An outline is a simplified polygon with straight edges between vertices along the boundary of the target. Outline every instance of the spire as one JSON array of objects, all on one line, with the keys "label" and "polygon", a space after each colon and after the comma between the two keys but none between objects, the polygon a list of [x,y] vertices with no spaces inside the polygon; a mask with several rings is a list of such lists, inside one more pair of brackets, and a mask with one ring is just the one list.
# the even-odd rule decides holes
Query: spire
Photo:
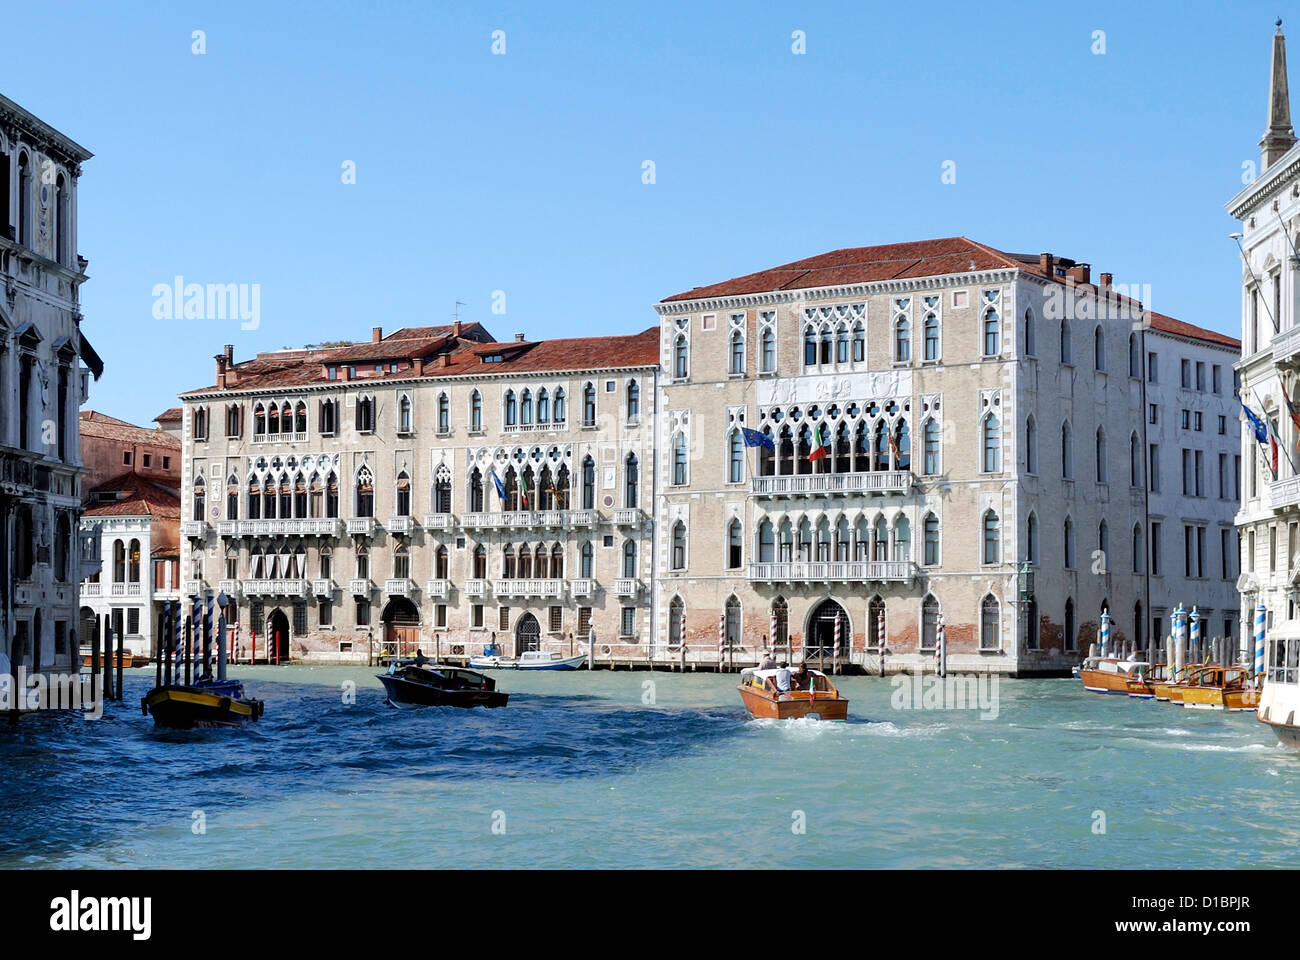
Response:
[{"label": "spire", "polygon": [[1265,170],[1297,142],[1291,123],[1286,63],[1285,40],[1281,27],[1282,22],[1280,18],[1276,22],[1277,29],[1273,39],[1271,66],[1268,127],[1260,145],[1262,152],[1262,166]]}]

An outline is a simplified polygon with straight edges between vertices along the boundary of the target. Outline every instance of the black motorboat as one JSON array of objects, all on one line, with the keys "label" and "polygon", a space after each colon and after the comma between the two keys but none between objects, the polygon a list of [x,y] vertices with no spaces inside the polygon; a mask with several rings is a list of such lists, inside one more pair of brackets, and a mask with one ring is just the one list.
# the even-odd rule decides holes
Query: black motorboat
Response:
[{"label": "black motorboat", "polygon": [[384,686],[389,704],[401,708],[426,706],[485,707],[503,707],[507,705],[508,694],[496,690],[494,679],[476,671],[433,663],[420,658],[395,660],[390,664],[389,673],[376,675]]}]

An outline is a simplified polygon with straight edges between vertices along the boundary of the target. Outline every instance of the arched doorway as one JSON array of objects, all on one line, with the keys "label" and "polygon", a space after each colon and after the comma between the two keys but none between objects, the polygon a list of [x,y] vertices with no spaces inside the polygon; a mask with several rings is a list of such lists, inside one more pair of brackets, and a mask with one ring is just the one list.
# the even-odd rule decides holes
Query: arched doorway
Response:
[{"label": "arched doorway", "polygon": [[540,626],[535,616],[530,613],[526,613],[518,619],[515,629],[516,649],[516,655],[529,651],[540,650]]},{"label": "arched doorway", "polygon": [[268,658],[276,662],[286,662],[289,658],[290,626],[289,619],[282,609],[278,608],[268,615],[267,626],[267,642]]},{"label": "arched doorway", "polygon": [[383,613],[385,652],[399,656],[413,655],[420,644],[420,620],[418,610],[412,601],[405,597],[392,597],[385,607]]},{"label": "arched doorway", "polygon": [[[81,638],[82,643],[89,647],[99,638],[100,628],[99,618],[93,609],[84,605],[80,610],[79,618],[80,624],[78,633]],[[81,658],[81,650],[74,646],[72,650],[73,664],[77,663]]]},{"label": "arched doorway", "polygon": [[841,639],[841,658],[848,659],[849,638],[853,635],[849,618],[841,604],[827,597],[814,607],[809,616],[804,653],[805,658],[814,657],[832,657],[834,652],[834,636],[836,619],[840,619]]}]

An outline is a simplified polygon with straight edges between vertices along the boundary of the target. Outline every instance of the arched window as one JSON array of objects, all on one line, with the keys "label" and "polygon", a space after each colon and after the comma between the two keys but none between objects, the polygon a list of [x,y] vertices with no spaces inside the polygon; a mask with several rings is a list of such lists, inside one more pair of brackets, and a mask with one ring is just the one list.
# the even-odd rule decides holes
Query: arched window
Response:
[{"label": "arched window", "polygon": [[622,577],[626,579],[634,579],[637,575],[637,546],[634,540],[629,539],[625,540],[623,548]]},{"label": "arched window", "polygon": [[734,429],[729,434],[728,443],[729,447],[728,460],[728,483],[741,483],[744,478],[744,446],[742,434],[739,429]]},{"label": "arched window", "polygon": [[806,324],[804,328],[804,366],[815,366],[817,362],[817,351],[816,332],[814,327],[810,324]]},{"label": "arched window", "polygon": [[594,461],[591,456],[586,456],[582,465],[582,509],[590,510],[595,508],[595,494],[596,474]]},{"label": "arched window", "polygon": [[293,517],[293,490],[287,473],[281,473],[280,477],[279,498],[279,516],[284,519],[289,519]]},{"label": "arched window", "polygon": [[688,343],[685,334],[678,334],[674,341],[673,354],[673,375],[675,379],[682,380],[687,379],[689,374],[688,353]]},{"label": "arched window", "polygon": [[481,544],[477,544],[473,552],[472,569],[472,575],[474,579],[485,579],[487,576],[487,561],[486,548]]},{"label": "arched window", "polygon": [[537,422],[541,424],[549,423],[550,417],[550,399],[548,391],[544,388],[539,390],[537,397]]},{"label": "arched window", "polygon": [[995,473],[1000,471],[1000,457],[1001,447],[1000,422],[995,414],[989,413],[984,419],[982,426],[982,471],[988,473]]},{"label": "arched window", "polygon": [[869,648],[878,650],[887,643],[886,622],[885,618],[886,614],[884,599],[877,594],[870,599],[868,606],[867,630],[866,645]]},{"label": "arched window", "polygon": [[503,579],[512,579],[516,578],[517,572],[515,560],[515,552],[512,544],[507,543],[503,546],[502,555],[502,575]]},{"label": "arched window", "polygon": [[[113,553],[112,583],[122,583],[126,581],[126,549],[123,541],[119,539],[114,541]],[[18,547],[22,545],[25,541],[21,539],[17,542]],[[21,534],[21,529],[15,532]]]},{"label": "arched window", "polygon": [[865,358],[865,329],[862,321],[855,321],[852,330],[852,348],[853,362],[858,363],[863,362]]},{"label": "arched window", "polygon": [[1097,371],[1104,371],[1107,369],[1105,353],[1105,337],[1103,328],[1099,324],[1094,331],[1094,369]]},{"label": "arched window", "polygon": [[982,321],[983,355],[987,357],[997,356],[1001,351],[1000,336],[1000,318],[995,307],[990,307],[985,310]]},{"label": "arched window", "polygon": [[470,430],[477,433],[483,431],[482,418],[483,409],[482,404],[482,396],[476,388],[471,394],[469,416],[470,426]]},{"label": "arched window", "polygon": [[525,388],[522,392],[520,402],[520,423],[525,426],[533,424],[533,400],[531,391]]},{"label": "arched window", "polygon": [[254,427],[254,435],[255,439],[263,436],[267,433],[267,414],[264,406],[260,401],[254,405],[253,411]]},{"label": "arched window", "polygon": [[393,577],[397,579],[409,579],[410,573],[410,561],[408,548],[404,542],[399,541],[393,550]]},{"label": "arched window", "polygon": [[226,512],[226,519],[231,520],[236,520],[239,516],[239,508],[240,492],[238,478],[233,474],[228,478],[227,485]]},{"label": "arched window", "polygon": [[1060,361],[1062,365],[1070,365],[1072,361],[1070,326],[1068,320],[1062,319],[1060,326],[1059,337]]},{"label": "arched window", "polygon": [[743,332],[738,328],[731,332],[729,339],[729,357],[728,370],[729,374],[734,376],[743,375],[745,371],[745,363],[744,340]]},{"label": "arched window", "polygon": [[294,429],[296,434],[306,434],[307,430],[307,407],[304,401],[299,401],[296,405],[294,411]]},{"label": "arched window", "polygon": [[1129,374],[1131,378],[1141,378],[1141,365],[1140,344],[1136,332],[1129,334]]},{"label": "arched window", "polygon": [[404,471],[400,471],[397,477],[395,492],[396,515],[400,517],[410,516],[410,476]]},{"label": "arched window", "polygon": [[1030,474],[1036,474],[1038,470],[1037,453],[1036,419],[1031,413],[1026,420],[1025,437],[1026,472]]},{"label": "arched window", "polygon": [[763,563],[775,562],[775,534],[773,526],[769,519],[764,518],[759,524],[758,537],[758,562]]},{"label": "arched window", "polygon": [[1074,534],[1074,530],[1072,520],[1067,516],[1063,523],[1063,557],[1064,561],[1063,566],[1066,569],[1073,569],[1075,565]]},{"label": "arched window", "polygon": [[356,402],[356,428],[358,432],[368,433],[374,431],[374,402],[369,396],[359,396]]},{"label": "arched window", "polygon": [[928,418],[923,427],[923,472],[927,475],[936,475],[940,473],[941,467],[941,437],[940,428],[935,418]]},{"label": "arched window", "polygon": [[937,566],[940,562],[940,527],[938,517],[932,512],[926,514],[923,523],[923,563],[928,566]]},{"label": "arched window", "polygon": [[260,485],[254,478],[250,477],[247,490],[247,505],[246,514],[249,519],[261,519],[262,494]]},{"label": "arched window", "polygon": [[1141,523],[1133,525],[1131,537],[1131,558],[1133,573],[1138,574],[1143,573],[1145,551]]},{"label": "arched window", "polygon": [[127,554],[128,566],[128,582],[133,583],[141,583],[141,542],[137,539],[131,539]]},{"label": "arched window", "polygon": [[1026,309],[1024,316],[1024,349],[1025,355],[1031,357],[1036,356],[1035,327],[1034,317],[1032,309]]},{"label": "arched window", "polygon": [[1071,430],[1068,420],[1062,424],[1061,435],[1061,471],[1063,479],[1073,479],[1072,444]]},{"label": "arched window", "polygon": [[299,472],[294,479],[294,492],[293,515],[298,518],[306,518],[308,514],[308,492],[305,478]]},{"label": "arched window", "polygon": [[448,579],[449,575],[449,554],[446,545],[440,545],[435,552],[435,579],[442,580]]},{"label": "arched window", "polygon": [[940,354],[940,336],[939,319],[936,313],[928,310],[923,319],[923,360],[928,361],[938,361]]},{"label": "arched window", "polygon": [[1095,444],[1096,466],[1096,482],[1101,483],[1107,482],[1108,473],[1107,466],[1107,454],[1105,433],[1104,428],[1099,426],[1097,430]]},{"label": "arched window", "polygon": [[202,477],[197,477],[194,483],[193,500],[193,519],[197,521],[201,521],[205,519],[205,500],[206,492],[205,483]]},{"label": "arched window", "polygon": [[899,517],[894,523],[894,530],[893,561],[910,561],[910,549],[911,545],[910,522],[906,517]]},{"label": "arched window", "polygon": [[339,514],[339,491],[338,480],[335,474],[331,471],[326,480],[325,488],[326,518],[338,518]]},{"label": "arched window", "polygon": [[910,361],[910,321],[904,316],[899,316],[894,323],[894,363],[904,363]]},{"label": "arched window", "polygon": [[940,609],[937,599],[931,594],[926,594],[922,604],[922,628],[920,644],[920,650],[934,650],[937,642],[937,626]]},{"label": "arched window", "polygon": [[435,514],[450,514],[452,509],[452,483],[450,471],[444,463],[437,470],[435,477],[432,508]]},{"label": "arched window", "polygon": [[331,436],[336,434],[338,421],[338,401],[330,399],[320,401],[319,405],[318,422],[319,431],[322,435]]},{"label": "arched window", "polygon": [[71,258],[68,250],[70,239],[67,227],[69,217],[66,181],[64,174],[59,173],[55,184],[52,223],[52,248],[55,261],[66,266],[71,266]]},{"label": "arched window", "polygon": [[373,476],[368,467],[362,467],[358,472],[356,479],[356,517],[374,517],[374,499]]},{"label": "arched window", "polygon": [[557,388],[554,399],[553,412],[553,419],[556,424],[564,424],[567,416],[566,397],[565,391],[561,388]]},{"label": "arched window", "polygon": [[564,554],[563,545],[558,542],[552,546],[551,555],[551,577],[559,579],[564,577]]},{"label": "arched window", "polygon": [[589,382],[584,386],[582,396],[583,408],[582,425],[588,427],[595,426],[597,413],[596,402],[596,390],[595,385]]},{"label": "arched window", "polygon": [[688,482],[687,455],[687,450],[685,434],[680,432],[674,435],[672,442],[673,459],[672,474],[672,484],[679,486],[684,485]]},{"label": "arched window", "polygon": [[319,475],[312,478],[310,489],[310,518],[322,518],[324,515],[324,485]]},{"label": "arched window", "polygon": [[684,602],[680,596],[674,596],[670,602],[669,611],[668,638],[670,646],[679,646],[683,643]]},{"label": "arched window", "polygon": [[635,454],[629,454],[625,461],[624,477],[625,475],[624,504],[626,508],[633,509],[639,507],[639,462]]},{"label": "arched window", "polygon": [[229,404],[226,409],[226,436],[229,438],[239,438],[241,431],[242,407],[238,404]]},{"label": "arched window", "polygon": [[734,594],[726,599],[724,617],[725,615],[724,632],[726,645],[729,649],[739,647],[741,643],[742,619],[741,603]]},{"label": "arched window", "polygon": [[1134,431],[1130,437],[1130,485],[1139,488],[1142,484],[1142,463],[1141,446],[1137,435]]},{"label": "arched window", "polygon": [[991,508],[983,514],[983,564],[995,564],[1000,562],[1000,523],[998,515]]},{"label": "arched window", "polygon": [[771,638],[772,647],[785,647],[788,643],[788,628],[789,616],[788,605],[783,597],[778,596],[772,603],[773,634]]},{"label": "arched window", "polygon": [[19,154],[18,165],[18,230],[17,235],[19,243],[32,248],[32,205],[33,197],[31,164],[27,153],[23,152]]},{"label": "arched window", "polygon": [[849,359],[849,344],[847,326],[841,322],[836,327],[836,363],[847,363]]},{"label": "arched window", "polygon": [[895,439],[895,460],[894,469],[901,471],[911,470],[910,452],[910,430],[905,419],[900,418],[897,425]]},{"label": "arched window", "polygon": [[734,518],[727,524],[726,537],[726,549],[727,569],[736,570],[741,568],[743,560],[743,531],[741,522],[738,518]]},{"label": "arched window", "polygon": [[683,521],[677,520],[671,528],[671,566],[673,570],[684,570],[686,565],[686,528]]},{"label": "arched window", "polygon": [[437,405],[437,429],[439,434],[446,434],[450,432],[450,399],[446,393],[441,393],[438,398]]},{"label": "arched window", "polygon": [[518,405],[516,396],[513,390],[508,390],[505,395],[504,406],[505,426],[512,426],[517,425],[518,421]]},{"label": "arched window", "polygon": [[991,650],[1000,648],[1000,606],[998,600],[991,594],[986,594],[981,605],[981,626],[980,649],[985,650]]},{"label": "arched window", "polygon": [[485,508],[485,481],[481,471],[477,466],[470,471],[468,498],[470,512],[483,512]]},{"label": "arched window", "polygon": [[581,547],[580,554],[580,578],[589,579],[593,577],[593,544],[589,541],[584,541]]},{"label": "arched window", "polygon": [[1026,560],[1031,563],[1038,563],[1038,524],[1036,513],[1031,511],[1028,517],[1027,526],[1027,535]]},{"label": "arched window", "polygon": [[639,422],[640,402],[639,398],[640,392],[639,384],[637,380],[633,379],[628,382],[626,390],[626,415],[628,423],[630,424]]},{"label": "arched window", "polygon": [[776,342],[773,330],[769,327],[763,330],[760,340],[761,372],[768,373],[774,372],[776,367]]}]

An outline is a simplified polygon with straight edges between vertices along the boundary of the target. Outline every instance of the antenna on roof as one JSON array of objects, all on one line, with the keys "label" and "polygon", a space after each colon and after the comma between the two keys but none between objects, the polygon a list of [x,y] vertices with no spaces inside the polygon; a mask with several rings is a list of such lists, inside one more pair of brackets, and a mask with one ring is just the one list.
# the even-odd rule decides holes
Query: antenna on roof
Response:
[{"label": "antenna on roof", "polygon": [[460,320],[459,314],[460,308],[466,305],[464,301],[455,300],[454,318],[454,322],[458,324]]}]

